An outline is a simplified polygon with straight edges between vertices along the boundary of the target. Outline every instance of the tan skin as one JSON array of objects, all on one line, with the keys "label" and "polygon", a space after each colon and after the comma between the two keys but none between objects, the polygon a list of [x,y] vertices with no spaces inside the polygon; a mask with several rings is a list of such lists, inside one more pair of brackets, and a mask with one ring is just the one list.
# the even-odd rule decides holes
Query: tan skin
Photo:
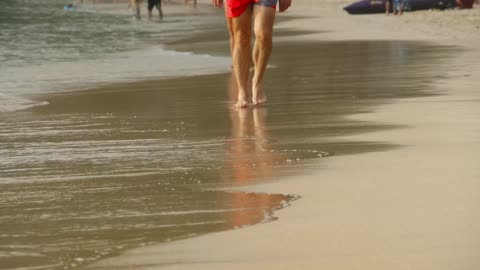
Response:
[{"label": "tan skin", "polygon": [[[230,46],[233,62],[233,70],[235,75],[238,88],[238,95],[234,108],[240,109],[247,108],[249,104],[248,97],[248,84],[249,70],[252,59],[254,63],[254,73],[252,81],[252,87],[251,100],[254,105],[261,105],[267,101],[263,88],[263,79],[264,75],[272,49],[272,42],[273,26],[275,15],[275,10],[269,7],[252,5],[239,16],[234,18],[227,18],[227,23],[230,36]],[[289,8],[292,0],[279,0],[279,11],[282,12]],[[224,0],[212,0],[212,4],[219,8],[224,8]],[[255,36],[255,43],[252,50],[250,43],[253,33]]]}]

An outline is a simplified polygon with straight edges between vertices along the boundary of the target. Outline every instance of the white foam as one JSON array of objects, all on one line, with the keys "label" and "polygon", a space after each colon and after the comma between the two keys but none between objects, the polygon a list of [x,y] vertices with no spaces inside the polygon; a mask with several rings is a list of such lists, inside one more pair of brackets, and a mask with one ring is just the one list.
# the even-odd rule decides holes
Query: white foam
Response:
[{"label": "white foam", "polygon": [[26,109],[31,107],[45,105],[49,103],[45,102],[37,102],[16,96],[10,95],[8,95],[0,93],[0,113],[3,112],[16,111]]}]

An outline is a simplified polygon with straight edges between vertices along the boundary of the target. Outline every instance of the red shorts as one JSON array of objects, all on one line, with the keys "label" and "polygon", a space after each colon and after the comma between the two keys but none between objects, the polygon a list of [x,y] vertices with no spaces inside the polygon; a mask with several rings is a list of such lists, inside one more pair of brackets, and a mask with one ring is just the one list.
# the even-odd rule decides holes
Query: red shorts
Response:
[{"label": "red shorts", "polygon": [[276,9],[277,0],[226,0],[226,7],[227,17],[230,18],[234,18],[239,16],[252,4],[265,6],[270,7]]}]

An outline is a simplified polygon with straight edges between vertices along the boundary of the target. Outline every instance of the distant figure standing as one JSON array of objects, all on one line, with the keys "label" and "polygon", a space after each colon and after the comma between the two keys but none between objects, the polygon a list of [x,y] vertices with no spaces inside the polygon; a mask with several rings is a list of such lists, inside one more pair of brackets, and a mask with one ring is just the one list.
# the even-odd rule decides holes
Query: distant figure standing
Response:
[{"label": "distant figure standing", "polygon": [[[267,100],[263,87],[263,80],[265,72],[272,50],[272,44],[273,28],[276,11],[277,0],[226,0],[225,9],[227,20],[227,26],[230,33],[230,46],[233,62],[233,69],[238,89],[238,94],[234,109],[246,108],[249,106],[248,97],[248,89],[249,72],[252,59],[254,64],[254,72],[252,81],[251,100],[254,105],[259,105],[264,104]],[[292,0],[279,0],[279,11],[282,12],[286,10],[290,7]],[[212,0],[213,4],[219,8],[224,6],[224,0]],[[252,52],[251,44],[252,34],[256,37]]]},{"label": "distant figure standing", "polygon": [[397,15],[402,15],[403,13],[404,0],[394,0],[394,13],[395,15],[399,14]]},{"label": "distant figure standing", "polygon": [[140,13],[140,5],[142,1],[143,0],[130,0],[128,7],[130,8],[130,7],[134,9],[135,13],[134,14],[135,18],[139,19],[141,18]]},{"label": "distant figure standing", "polygon": [[386,15],[388,15],[392,12],[394,15],[401,14],[399,15],[403,14],[403,0],[387,0],[385,5]]},{"label": "distant figure standing", "polygon": [[156,7],[159,13],[160,20],[161,19],[163,19],[162,3],[161,1],[163,0],[148,0],[148,15],[150,19],[152,16],[152,11],[154,7]]},{"label": "distant figure standing", "polygon": [[[197,6],[197,0],[193,0],[193,6],[196,10]],[[189,5],[187,4],[191,1],[189,0],[185,0],[184,4],[187,5]]]},{"label": "distant figure standing", "polygon": [[385,5],[385,14],[388,15],[390,14],[391,10],[393,7],[393,0],[386,0]]}]

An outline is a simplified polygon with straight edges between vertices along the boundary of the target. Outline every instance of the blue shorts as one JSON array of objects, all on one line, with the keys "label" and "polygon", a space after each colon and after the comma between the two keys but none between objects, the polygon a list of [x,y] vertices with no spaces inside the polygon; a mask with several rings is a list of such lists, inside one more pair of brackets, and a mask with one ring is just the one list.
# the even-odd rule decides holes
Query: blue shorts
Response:
[{"label": "blue shorts", "polygon": [[269,7],[276,9],[276,7],[278,0],[227,0],[226,9],[228,19],[229,18],[234,18],[240,16],[251,4],[258,5]]},{"label": "blue shorts", "polygon": [[276,7],[278,0],[257,0],[259,1],[255,1],[255,5],[259,5],[269,7],[276,8]]}]

